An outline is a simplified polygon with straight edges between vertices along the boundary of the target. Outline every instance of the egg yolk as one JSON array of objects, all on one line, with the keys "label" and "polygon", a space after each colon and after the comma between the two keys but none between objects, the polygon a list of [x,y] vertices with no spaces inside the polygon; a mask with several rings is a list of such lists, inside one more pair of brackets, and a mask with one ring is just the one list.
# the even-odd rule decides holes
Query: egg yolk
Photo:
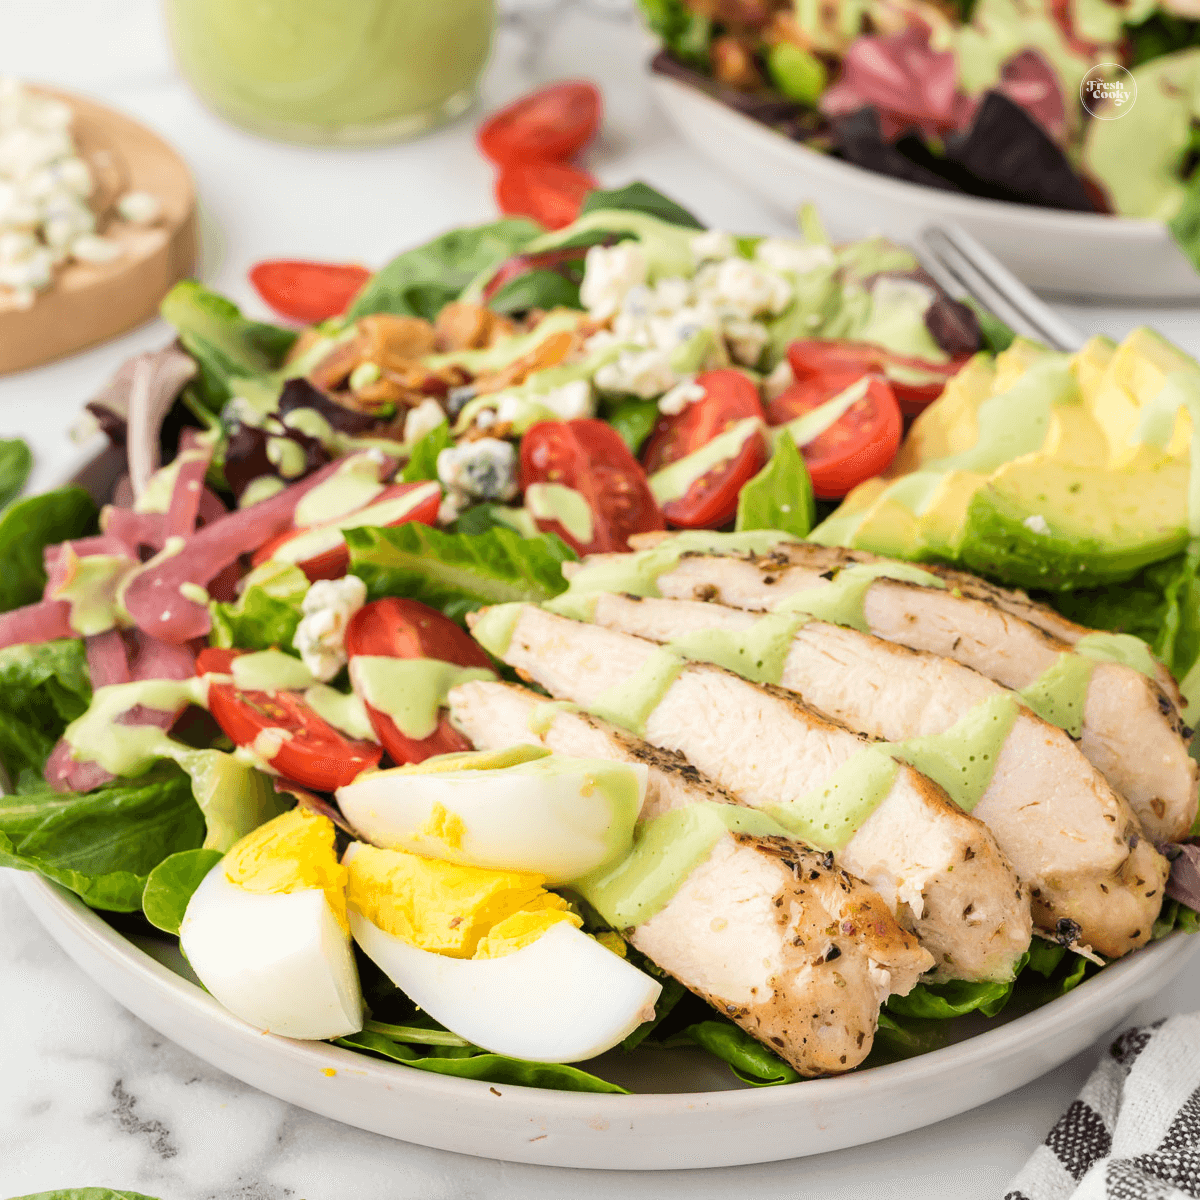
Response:
[{"label": "egg yolk", "polygon": [[425,858],[404,851],[388,850],[360,844],[348,865],[347,901],[378,928],[417,947],[456,958],[497,958],[535,942],[552,925],[566,920],[578,928],[583,923],[562,898],[544,889],[545,876],[531,873],[489,870]]},{"label": "egg yolk", "polygon": [[451,850],[460,850],[467,831],[466,826],[460,816],[448,811],[441,803],[434,803],[427,819],[417,832],[420,837],[441,843]]},{"label": "egg yolk", "polygon": [[348,932],[346,912],[346,870],[337,859],[334,823],[326,816],[298,807],[269,821],[241,839],[228,851],[223,861],[223,868],[229,881],[252,893],[287,893],[316,888],[323,889],[340,926]]}]

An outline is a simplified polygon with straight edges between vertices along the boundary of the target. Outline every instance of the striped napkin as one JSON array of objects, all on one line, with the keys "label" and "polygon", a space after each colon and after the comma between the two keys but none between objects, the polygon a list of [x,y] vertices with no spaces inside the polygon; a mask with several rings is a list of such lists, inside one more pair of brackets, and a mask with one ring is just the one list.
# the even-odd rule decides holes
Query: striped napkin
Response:
[{"label": "striped napkin", "polygon": [[1005,1200],[1200,1200],[1200,1015],[1199,1011],[1127,1031],[1115,1041],[1080,1093],[1008,1188]]}]

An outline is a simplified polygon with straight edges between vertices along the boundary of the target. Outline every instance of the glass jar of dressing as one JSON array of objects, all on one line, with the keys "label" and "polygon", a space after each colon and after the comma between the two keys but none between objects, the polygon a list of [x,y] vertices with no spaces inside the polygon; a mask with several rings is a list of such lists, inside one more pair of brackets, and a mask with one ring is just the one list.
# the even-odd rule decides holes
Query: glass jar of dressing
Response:
[{"label": "glass jar of dressing", "polygon": [[457,116],[470,106],[489,53],[494,21],[494,0],[164,0],[168,27],[180,68],[203,101],[220,115],[246,129],[276,139],[313,144],[371,144],[410,138]]}]

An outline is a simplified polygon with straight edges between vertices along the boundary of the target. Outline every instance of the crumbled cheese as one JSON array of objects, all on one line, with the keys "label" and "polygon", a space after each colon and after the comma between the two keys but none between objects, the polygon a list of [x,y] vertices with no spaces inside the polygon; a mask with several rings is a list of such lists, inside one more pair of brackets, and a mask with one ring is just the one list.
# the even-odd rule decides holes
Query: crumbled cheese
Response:
[{"label": "crumbled cheese", "polygon": [[759,360],[768,340],[768,333],[764,324],[758,321],[739,319],[726,322],[724,332],[732,357],[739,363],[751,367]]},{"label": "crumbled cheese", "polygon": [[630,289],[647,281],[648,263],[644,252],[636,241],[627,240],[610,247],[592,246],[587,252],[585,259],[585,275],[580,291],[580,297],[590,316],[597,320],[606,320],[617,312]]},{"label": "crumbled cheese", "polygon": [[516,452],[511,443],[498,439],[485,437],[442,450],[438,455],[437,470],[439,479],[446,487],[481,501],[506,501],[512,499],[518,491],[516,476]]},{"label": "crumbled cheese", "polygon": [[1024,527],[1035,534],[1046,535],[1050,534],[1050,528],[1044,516],[1040,514],[1034,514],[1024,519],[1022,523]]},{"label": "crumbled cheese", "polygon": [[729,233],[718,230],[708,230],[697,234],[691,239],[690,246],[694,258],[697,264],[710,260],[720,260],[733,257],[737,253],[734,239]]},{"label": "crumbled cheese", "polygon": [[404,425],[403,440],[408,445],[414,445],[448,419],[439,402],[432,398],[428,398],[407,412]]},{"label": "crumbled cheese", "polygon": [[336,676],[347,661],[344,641],[346,628],[350,620],[366,602],[366,587],[361,579],[352,574],[339,579],[316,581],[309,586],[301,605],[302,615],[293,639],[293,647],[300,653],[301,659],[318,681],[327,682]]},{"label": "crumbled cheese", "polygon": [[703,386],[699,384],[693,379],[689,378],[676,385],[659,399],[658,408],[661,413],[668,415],[676,415],[680,413],[689,405],[705,398],[706,392]]},{"label": "crumbled cheese", "polygon": [[793,289],[787,280],[762,266],[736,256],[714,264],[707,264],[698,271],[694,283],[694,291],[698,296],[707,296],[716,308],[732,310],[732,315],[748,318],[769,314],[774,315],[783,311],[793,299]]},{"label": "crumbled cheese", "polygon": [[594,416],[595,409],[591,385],[587,379],[579,379],[567,383],[546,393],[534,394],[532,398],[536,403],[552,411],[562,420],[570,420]]},{"label": "crumbled cheese", "polygon": [[621,354],[614,362],[607,364],[596,372],[595,383],[601,390],[619,393],[627,393],[649,399],[663,394],[678,382],[678,378],[670,363],[670,355],[666,350],[650,349],[642,351],[628,351]]},{"label": "crumbled cheese", "polygon": [[795,382],[794,374],[789,361],[784,357],[765,378],[762,385],[763,394],[768,401],[774,400]]},{"label": "crumbled cheese", "polygon": [[831,247],[823,244],[776,238],[766,238],[755,246],[755,259],[776,273],[805,274],[821,268],[834,266],[836,261]]},{"label": "crumbled cheese", "polygon": [[124,194],[117,202],[117,210],[122,219],[132,224],[143,225],[152,225],[162,216],[162,206],[160,200],[152,194],[142,191],[131,191]]}]

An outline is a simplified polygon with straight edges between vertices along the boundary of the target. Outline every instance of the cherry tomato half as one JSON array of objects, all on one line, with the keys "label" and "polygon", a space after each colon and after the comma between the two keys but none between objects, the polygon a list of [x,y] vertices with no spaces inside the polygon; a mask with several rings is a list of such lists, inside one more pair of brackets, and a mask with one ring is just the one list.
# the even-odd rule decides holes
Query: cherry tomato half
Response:
[{"label": "cherry tomato half", "polygon": [[531,427],[521,441],[521,490],[535,483],[555,483],[581,493],[592,513],[592,540],[579,542],[557,519],[536,519],[539,529],[556,533],[579,554],[627,550],[630,534],[666,529],[663,517],[650,490],[643,469],[633,457],[620,435],[603,420],[578,419],[564,422],[541,422]]},{"label": "cherry tomato half", "polygon": [[226,675],[232,673],[232,661],[244,652],[237,649],[221,648],[209,646],[200,650],[196,657],[194,670],[196,676],[202,676],[209,673]]},{"label": "cherry tomato half", "polygon": [[[747,418],[766,419],[756,386],[741,371],[720,369],[699,374],[695,382],[705,389],[706,396],[687,405],[679,414],[660,417],[643,451],[643,461],[650,475],[697,451],[738,422]],[[670,523],[687,528],[719,527],[735,516],[740,487],[762,468],[769,454],[763,433],[757,431],[742,444],[737,453],[694,481],[683,496],[663,504],[663,514]]]},{"label": "cherry tomato half", "polygon": [[[891,462],[898,450],[902,434],[902,417],[894,392],[881,376],[870,376],[865,394],[826,430],[800,448],[810,474],[815,495],[823,499],[839,499],[858,484],[882,472]],[[822,390],[798,381],[774,402],[792,419],[818,407],[830,398]]]},{"label": "cherry tomato half", "polygon": [[525,96],[492,115],[478,130],[477,143],[482,153],[494,162],[501,165],[534,161],[565,161],[577,153],[595,134],[601,121],[602,97],[595,85],[586,81],[569,81],[550,86]]},{"label": "cherry tomato half", "polygon": [[497,180],[495,190],[498,207],[506,214],[530,217],[549,229],[559,229],[575,221],[586,196],[598,186],[596,180],[587,172],[566,163],[533,161],[528,163],[504,165]]},{"label": "cherry tomato half", "polygon": [[[827,398],[831,398],[865,374],[882,374],[887,378],[905,415],[916,415],[941,395],[946,382],[962,368],[972,355],[962,355],[943,365],[916,357],[901,355],[874,344],[844,340],[806,339],[794,342],[788,347],[788,356],[796,381],[810,381],[825,384]],[[769,407],[768,418],[772,424],[783,423],[772,416]]]},{"label": "cherry tomato half", "polygon": [[[266,542],[251,557],[252,566],[258,566],[274,557],[283,545],[295,539],[327,528],[330,546],[295,563],[310,582],[325,579],[338,579],[344,576],[349,565],[349,551],[344,539],[335,527],[315,526],[290,530]],[[388,524],[397,525],[412,521],[430,525],[435,524],[440,504],[439,493],[431,489],[430,497],[418,504],[397,521]],[[371,501],[368,508],[398,498],[416,489],[429,486],[426,481],[391,484]]]},{"label": "cherry tomato half", "polygon": [[[345,645],[348,656],[369,655],[402,658],[433,658],[463,666],[490,668],[491,662],[486,653],[465,631],[444,615],[412,599],[386,598],[366,605],[353,616],[346,629]],[[441,714],[436,732],[423,739],[413,739],[403,733],[388,714],[366,704],[369,719],[385,750],[397,764],[414,763],[436,755],[471,750],[471,743],[451,726],[445,713]]]},{"label": "cherry tomato half", "polygon": [[[288,778],[319,791],[330,792],[349,783],[364,770],[379,765],[381,748],[371,742],[348,738],[316,714],[296,692],[280,691],[272,693],[239,689],[231,684],[213,682],[209,688],[208,699],[210,712],[221,728],[237,745],[252,748],[276,770]],[[271,730],[280,730],[289,736],[271,735]]]},{"label": "cherry tomato half", "polygon": [[362,266],[287,260],[270,260],[256,264],[249,272],[250,281],[264,301],[273,309],[285,317],[311,324],[339,315],[344,312],[372,273]]}]

